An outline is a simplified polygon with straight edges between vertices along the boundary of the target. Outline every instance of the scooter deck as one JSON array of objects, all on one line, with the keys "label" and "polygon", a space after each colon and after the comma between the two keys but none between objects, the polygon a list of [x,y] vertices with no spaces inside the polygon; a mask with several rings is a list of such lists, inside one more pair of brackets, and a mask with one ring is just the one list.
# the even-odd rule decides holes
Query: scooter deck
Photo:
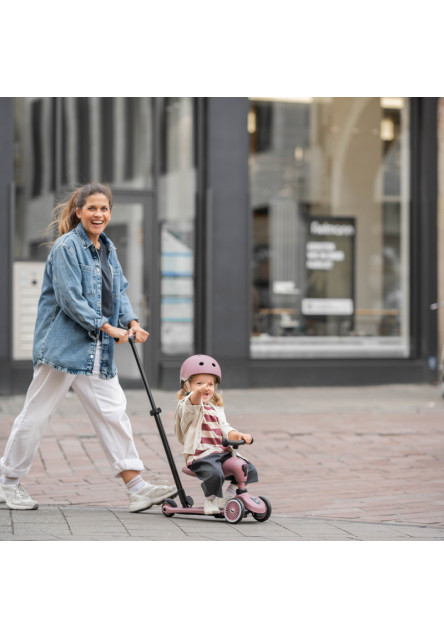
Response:
[{"label": "scooter deck", "polygon": [[[207,516],[210,515],[205,513],[203,508],[191,507],[187,508],[179,507],[173,507],[166,503],[162,503],[162,510],[163,514],[167,516],[178,515],[198,515]],[[210,514],[216,518],[225,518],[223,509],[220,509],[218,514]]]}]

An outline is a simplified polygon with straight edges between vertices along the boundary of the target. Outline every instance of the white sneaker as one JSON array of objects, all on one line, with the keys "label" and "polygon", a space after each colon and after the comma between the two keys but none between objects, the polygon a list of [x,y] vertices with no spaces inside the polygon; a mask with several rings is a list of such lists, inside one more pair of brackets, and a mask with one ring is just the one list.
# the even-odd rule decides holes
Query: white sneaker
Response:
[{"label": "white sneaker", "polygon": [[205,515],[214,515],[219,514],[220,510],[218,504],[218,499],[216,498],[212,500],[205,499],[204,502],[204,511]]},{"label": "white sneaker", "polygon": [[166,498],[172,498],[177,495],[178,491],[174,485],[170,486],[160,485],[154,485],[150,483],[145,483],[145,487],[138,492],[129,492],[130,507],[129,512],[139,512],[150,508],[151,506],[161,504]]},{"label": "white sneaker", "polygon": [[10,509],[19,510],[33,510],[38,509],[38,503],[34,500],[31,497],[22,484],[18,483],[14,485],[10,485],[0,484],[0,502],[5,502]]}]

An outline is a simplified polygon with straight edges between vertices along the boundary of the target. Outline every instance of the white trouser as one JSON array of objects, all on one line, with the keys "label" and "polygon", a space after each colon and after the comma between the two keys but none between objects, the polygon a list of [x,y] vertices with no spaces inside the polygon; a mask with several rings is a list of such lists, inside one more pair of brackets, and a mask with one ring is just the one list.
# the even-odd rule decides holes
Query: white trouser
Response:
[{"label": "white trouser", "polygon": [[100,379],[99,373],[101,350],[101,343],[97,344],[93,374],[88,376],[68,374],[46,365],[39,365],[35,368],[33,378],[27,393],[23,410],[14,422],[4,455],[0,462],[0,469],[3,474],[12,478],[21,478],[29,472],[34,457],[52,414],[71,387],[78,396],[90,419],[107,458],[116,476],[125,470],[142,470],[144,466],[139,457],[134,443],[130,421],[126,413],[126,397],[116,376],[110,379]]}]

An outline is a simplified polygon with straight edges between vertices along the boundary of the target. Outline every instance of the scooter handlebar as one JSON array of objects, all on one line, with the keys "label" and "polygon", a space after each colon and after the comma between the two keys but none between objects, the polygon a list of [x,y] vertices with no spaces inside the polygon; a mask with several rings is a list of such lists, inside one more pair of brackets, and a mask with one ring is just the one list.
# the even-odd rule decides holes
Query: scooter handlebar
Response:
[{"label": "scooter handlebar", "polygon": [[[224,447],[231,446],[235,448],[236,448],[240,445],[248,444],[245,440],[243,439],[235,441],[228,440],[227,438],[222,438],[222,443]],[[249,444],[251,445],[254,441],[253,437],[251,441]]]},{"label": "scooter handlebar", "polygon": [[[128,337],[128,342],[133,343],[134,345],[135,341],[135,337],[136,336],[132,335]],[[114,341],[117,343],[119,340],[119,338],[114,338]]]}]

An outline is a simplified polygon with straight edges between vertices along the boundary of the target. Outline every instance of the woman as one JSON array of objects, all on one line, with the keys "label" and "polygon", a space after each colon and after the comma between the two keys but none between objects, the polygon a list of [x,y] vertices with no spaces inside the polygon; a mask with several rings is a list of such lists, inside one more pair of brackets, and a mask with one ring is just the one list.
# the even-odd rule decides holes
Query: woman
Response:
[{"label": "woman", "polygon": [[111,218],[112,194],[108,186],[97,183],[85,185],[74,191],[68,201],[55,208],[55,223],[60,233],[52,248],[46,263],[35,329],[33,350],[34,376],[27,393],[23,410],[14,422],[1,464],[0,502],[5,502],[10,509],[35,509],[39,507],[19,481],[29,470],[50,417],[71,386],[81,400],[116,476],[120,476],[128,488],[131,513],[142,511],[177,494],[176,486],[159,486],[146,482],[139,473],[144,467],[135,448],[130,422],[126,413],[126,399],[117,377],[113,358],[114,346],[127,342],[130,335],[135,337],[135,342],[145,342],[149,335],[140,325],[127,296],[128,283],[123,275],[114,246],[104,232]]}]

